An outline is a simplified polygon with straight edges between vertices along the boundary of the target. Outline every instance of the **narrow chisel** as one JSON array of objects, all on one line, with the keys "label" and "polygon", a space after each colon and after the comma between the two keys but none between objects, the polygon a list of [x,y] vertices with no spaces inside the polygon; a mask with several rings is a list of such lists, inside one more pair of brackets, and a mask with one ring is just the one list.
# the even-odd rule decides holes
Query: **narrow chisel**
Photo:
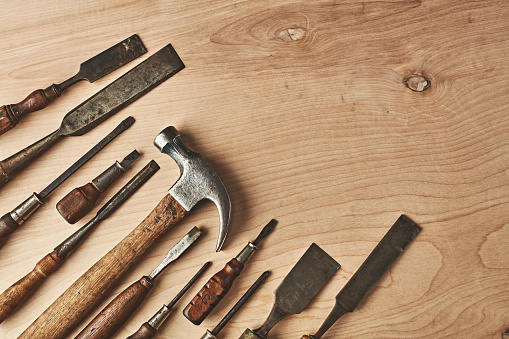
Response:
[{"label": "narrow chisel", "polygon": [[111,338],[118,330],[130,317],[143,302],[152,288],[154,281],[161,272],[171,263],[179,258],[201,235],[201,231],[196,226],[190,231],[174,246],[170,250],[165,258],[149,276],[144,276],[123,291],[104,308],[74,339],[94,339]]},{"label": "narrow chisel", "polygon": [[405,249],[410,244],[422,229],[405,215],[401,215],[397,221],[386,234],[360,267],[339,293],[336,297],[336,302],[333,309],[318,331],[313,335],[305,335],[301,339],[320,339],[324,334],[340,317],[346,313],[354,311],[361,302],[388,270]]},{"label": "narrow chisel", "polygon": [[10,287],[0,295],[0,323],[13,313],[23,302],[27,300],[44,281],[47,278],[58,269],[61,265],[74,251],[98,224],[107,218],[116,210],[154,174],[160,168],[155,161],[151,161],[108,201],[97,213],[95,217],[74,233],[38,262],[33,270]]},{"label": "narrow chisel", "polygon": [[55,206],[60,214],[68,223],[73,224],[77,222],[93,209],[97,200],[103,192],[121,176],[126,170],[140,155],[138,151],[134,150],[121,161],[120,163],[117,161],[88,184],[74,189],[61,199]]},{"label": "narrow chisel", "polygon": [[284,317],[302,312],[313,298],[325,285],[341,266],[338,263],[317,245],[313,243],[299,260],[275,291],[275,299],[273,307],[268,317],[260,328],[253,331],[247,328],[239,339],[266,339],[269,331]]},{"label": "narrow chisel", "polygon": [[273,231],[278,221],[272,219],[262,230],[253,243],[249,242],[239,254],[228,262],[222,270],[218,272],[210,279],[190,302],[183,311],[184,316],[194,324],[199,325],[210,313],[230,290],[236,278],[239,276],[248,260],[255,251],[261,240]]},{"label": "narrow chisel", "polygon": [[167,45],[144,61],[82,103],[65,115],[59,128],[54,132],[15,154],[0,162],[0,186],[11,180],[61,139],[67,136],[80,136],[86,133],[116,113],[148,92],[185,67],[178,55],[171,45]]},{"label": "narrow chisel", "polygon": [[17,229],[43,204],[43,200],[55,189],[107,145],[115,138],[130,127],[135,121],[133,117],[129,117],[124,120],[110,133],[71,166],[44,189],[39,194],[35,193],[14,209],[0,218],[0,248],[3,246],[9,235]]},{"label": "narrow chisel", "polygon": [[144,54],[148,52],[138,36],[135,34],[86,61],[81,64],[79,72],[74,76],[67,80],[59,84],[54,84],[44,89],[38,89],[27,96],[24,100],[17,104],[5,105],[0,108],[0,135],[15,127],[24,116],[44,108],[51,102],[60,97],[63,91],[80,81],[86,80],[91,83],[99,79]]},{"label": "narrow chisel", "polygon": [[202,267],[195,275],[172,300],[168,305],[164,305],[149,321],[141,325],[137,332],[127,338],[128,339],[148,339],[152,338],[160,327],[166,320],[172,312],[173,307],[180,299],[194,284],[198,279],[211,264],[211,262],[206,262]]}]

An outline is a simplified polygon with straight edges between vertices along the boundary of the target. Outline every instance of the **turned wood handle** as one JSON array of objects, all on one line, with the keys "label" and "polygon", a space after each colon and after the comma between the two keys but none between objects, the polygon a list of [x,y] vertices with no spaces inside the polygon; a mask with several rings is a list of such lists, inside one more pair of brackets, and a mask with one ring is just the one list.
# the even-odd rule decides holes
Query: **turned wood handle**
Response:
[{"label": "turned wood handle", "polygon": [[9,236],[11,234],[17,229],[21,226],[11,217],[10,213],[6,214],[0,218],[0,248],[3,247]]},{"label": "turned wood handle", "polygon": [[244,266],[244,265],[234,258],[229,261],[222,270],[218,272],[210,279],[190,302],[183,311],[184,316],[194,324],[199,325],[210,313],[228,292],[232,286],[234,281],[240,274]]},{"label": "turned wood handle", "polygon": [[103,298],[114,285],[134,264],[138,262],[142,255],[170,229],[187,215],[187,211],[171,196],[167,195],[137,227],[109,252],[76,281],[37,319],[17,338],[33,339],[62,338],[80,322]]},{"label": "turned wood handle", "polygon": [[11,180],[16,176],[24,169],[37,159],[62,138],[62,136],[58,134],[58,130],[40,140],[0,162],[0,187]]},{"label": "turned wood handle", "polygon": [[132,315],[145,299],[149,292],[153,286],[153,281],[149,277],[145,276],[138,281],[134,283],[123,291],[114,299],[74,338],[77,339],[92,339],[111,338],[119,329]]},{"label": "turned wood handle", "polygon": [[138,331],[136,332],[132,335],[126,338],[129,339],[149,339],[154,337],[157,331],[151,326],[150,326],[147,321],[146,323],[142,324]]},{"label": "turned wood handle", "polygon": [[60,214],[68,223],[73,224],[77,222],[93,209],[94,206],[101,193],[91,182],[86,185],[76,188],[71,191],[58,202],[56,206],[57,209]]},{"label": "turned wood handle", "polygon": [[4,321],[9,316],[14,313],[17,308],[32,295],[39,286],[43,283],[45,279],[59,268],[61,263],[61,258],[60,260],[54,251],[48,254],[39,261],[33,270],[6,290],[0,295],[0,323]]},{"label": "turned wood handle", "polygon": [[16,104],[6,105],[0,107],[0,135],[10,130],[17,125],[22,118],[26,115],[42,109],[46,107],[52,101],[58,96],[54,90],[53,85],[44,90],[39,89],[31,93],[22,101]]}]

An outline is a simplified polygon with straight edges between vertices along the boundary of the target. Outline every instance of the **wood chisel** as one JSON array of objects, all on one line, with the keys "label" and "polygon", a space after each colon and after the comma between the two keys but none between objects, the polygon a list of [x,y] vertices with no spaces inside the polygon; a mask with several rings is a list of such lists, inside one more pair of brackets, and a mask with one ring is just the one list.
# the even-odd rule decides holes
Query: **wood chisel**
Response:
[{"label": "wood chisel", "polygon": [[210,313],[229,291],[237,277],[239,276],[248,260],[255,251],[261,240],[273,231],[278,221],[272,219],[262,230],[253,243],[249,242],[239,254],[228,262],[223,269],[215,274],[204,286],[190,302],[183,311],[184,316],[194,324],[199,325]]},{"label": "wood chisel", "polygon": [[103,192],[121,176],[126,170],[140,155],[138,151],[134,150],[121,161],[120,163],[117,161],[89,183],[83,186],[74,189],[61,199],[56,205],[57,210],[60,214],[68,223],[73,224],[77,222],[93,209],[97,200]]},{"label": "wood chisel", "polygon": [[91,83],[99,79],[133,60],[148,52],[139,37],[135,34],[86,61],[81,64],[79,72],[74,76],[67,80],[59,84],[54,84],[44,89],[39,89],[31,93],[22,101],[16,104],[6,105],[0,107],[0,135],[8,131],[17,125],[22,118],[26,115],[42,109],[61,95],[63,91],[80,81],[86,80]]},{"label": "wood chisel", "polygon": [[148,339],[152,338],[160,327],[172,313],[172,308],[181,298],[194,284],[198,279],[211,264],[211,262],[206,262],[202,267],[195,275],[182,289],[172,300],[168,305],[164,305],[155,315],[151,317],[149,321],[141,325],[137,332],[127,338],[128,339]]},{"label": "wood chisel", "polygon": [[135,121],[133,117],[128,117],[119,124],[116,128],[65,171],[44,189],[39,194],[35,193],[14,209],[0,218],[0,248],[3,246],[9,235],[17,229],[42,205],[45,198],[55,189],[107,145],[115,138],[130,127]]},{"label": "wood chisel", "polygon": [[395,261],[420,232],[421,228],[405,215],[401,215],[394,225],[390,229],[356,272],[339,293],[336,297],[336,302],[333,309],[318,331],[313,335],[305,335],[301,339],[320,339],[324,334],[340,317],[346,313],[354,311],[361,302],[389,269]]},{"label": "wood chisel", "polygon": [[154,281],[165,268],[171,263],[178,259],[201,235],[201,231],[196,226],[191,230],[174,246],[170,250],[165,258],[149,276],[144,276],[138,281],[134,283],[123,291],[104,308],[74,339],[94,339],[111,338],[118,330],[130,317],[143,302],[152,288]]},{"label": "wood chisel", "polygon": [[185,67],[178,55],[171,45],[167,45],[144,61],[104,88],[72,110],[64,117],[59,128],[47,136],[6,159],[0,162],[0,187],[20,173],[24,169],[65,136],[80,136],[86,133],[122,109],[142,96]]},{"label": "wood chisel", "polygon": [[95,217],[74,233],[38,262],[33,270],[10,287],[0,295],[0,323],[13,313],[23,302],[27,300],[44,281],[61,266],[64,261],[68,258],[90,233],[93,229],[112,214],[116,210],[133,194],[160,168],[155,161],[151,161],[109,200],[97,213]]},{"label": "wood chisel", "polygon": [[[200,339],[217,339],[217,336],[224,327],[236,314],[240,309],[268,277],[271,271],[265,271],[239,300],[234,306],[212,331],[207,330],[207,332]],[[144,338],[132,338],[135,339],[146,339]]]},{"label": "wood chisel", "polygon": [[297,314],[303,311],[316,294],[320,291],[340,267],[338,263],[317,245],[313,243],[277,288],[275,292],[275,301],[272,309],[268,317],[260,328],[253,331],[248,328],[244,332],[239,338],[242,339],[266,339],[269,331],[282,319],[288,315]]}]

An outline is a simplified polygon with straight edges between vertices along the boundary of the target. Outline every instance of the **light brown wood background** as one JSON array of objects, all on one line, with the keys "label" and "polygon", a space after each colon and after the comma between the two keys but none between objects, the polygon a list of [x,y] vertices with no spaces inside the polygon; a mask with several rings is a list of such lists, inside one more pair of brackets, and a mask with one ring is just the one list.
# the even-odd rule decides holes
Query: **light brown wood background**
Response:
[{"label": "light brown wood background", "polygon": [[[246,327],[258,328],[270,311],[274,290],[312,241],[319,245],[343,265],[341,269],[304,312],[281,321],[270,333],[271,338],[288,339],[315,332],[332,308],[334,297],[401,213],[406,213],[424,229],[357,311],[344,317],[327,333],[326,338],[499,338],[509,326],[509,91],[509,1],[422,0],[380,1],[55,1],[24,1],[4,1],[0,15],[0,104],[19,102],[31,91],[68,78],[77,72],[80,63],[132,34],[138,33],[150,53],[94,83],[80,83],[48,108],[25,119],[20,126],[0,137],[0,160],[55,130],[65,113],[169,42],[173,44],[187,68],[84,136],[64,140],[0,192],[0,214],[7,213],[35,191],[41,190],[129,114],[138,122],[56,190],[37,214],[18,231],[0,251],[0,287],[2,291],[34,267],[37,261],[92,217],[92,213],[74,226],[67,225],[53,207],[71,188],[87,183],[109,165],[135,148],[144,154],[99,202],[99,207],[152,158],[161,165],[161,170],[108,220],[101,225],[20,311],[0,325],[1,338],[15,338],[61,294],[68,286],[116,244],[148,214],[180,175],[174,162],[151,145],[155,135],[168,125],[176,126],[191,149],[201,153],[219,173],[229,191],[233,207],[230,231],[223,252],[214,253],[219,220],[214,205],[206,202],[194,211],[186,222],[167,235],[86,320],[133,281],[151,272],[178,239],[196,224],[207,232],[198,245],[163,273],[148,300],[114,338],[126,338],[174,296],[206,260],[213,260],[213,266],[178,304],[157,338],[198,338],[207,328],[212,329],[264,269],[272,270],[270,278],[221,333],[220,338],[237,338]],[[280,220],[276,231],[266,239],[226,298],[200,327],[193,326],[180,312],[208,278],[244,247],[272,217]],[[431,80],[430,90],[420,93],[410,91],[402,82],[410,74],[423,74]]]}]

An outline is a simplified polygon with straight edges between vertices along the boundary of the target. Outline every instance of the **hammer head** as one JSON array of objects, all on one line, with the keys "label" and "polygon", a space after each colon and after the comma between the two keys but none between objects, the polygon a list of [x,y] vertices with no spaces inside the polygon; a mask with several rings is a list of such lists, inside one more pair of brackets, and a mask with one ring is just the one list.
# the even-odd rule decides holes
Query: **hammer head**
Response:
[{"label": "hammer head", "polygon": [[170,155],[176,162],[180,169],[181,175],[175,184],[170,188],[169,193],[186,211],[190,211],[198,202],[204,199],[208,199],[214,202],[218,208],[220,220],[220,227],[218,239],[216,247],[216,251],[220,251],[226,238],[229,223],[231,206],[230,199],[224,185],[216,173],[200,154],[191,151],[184,145],[178,132],[173,126],[166,128],[158,134],[154,141],[155,146],[163,153]]}]

